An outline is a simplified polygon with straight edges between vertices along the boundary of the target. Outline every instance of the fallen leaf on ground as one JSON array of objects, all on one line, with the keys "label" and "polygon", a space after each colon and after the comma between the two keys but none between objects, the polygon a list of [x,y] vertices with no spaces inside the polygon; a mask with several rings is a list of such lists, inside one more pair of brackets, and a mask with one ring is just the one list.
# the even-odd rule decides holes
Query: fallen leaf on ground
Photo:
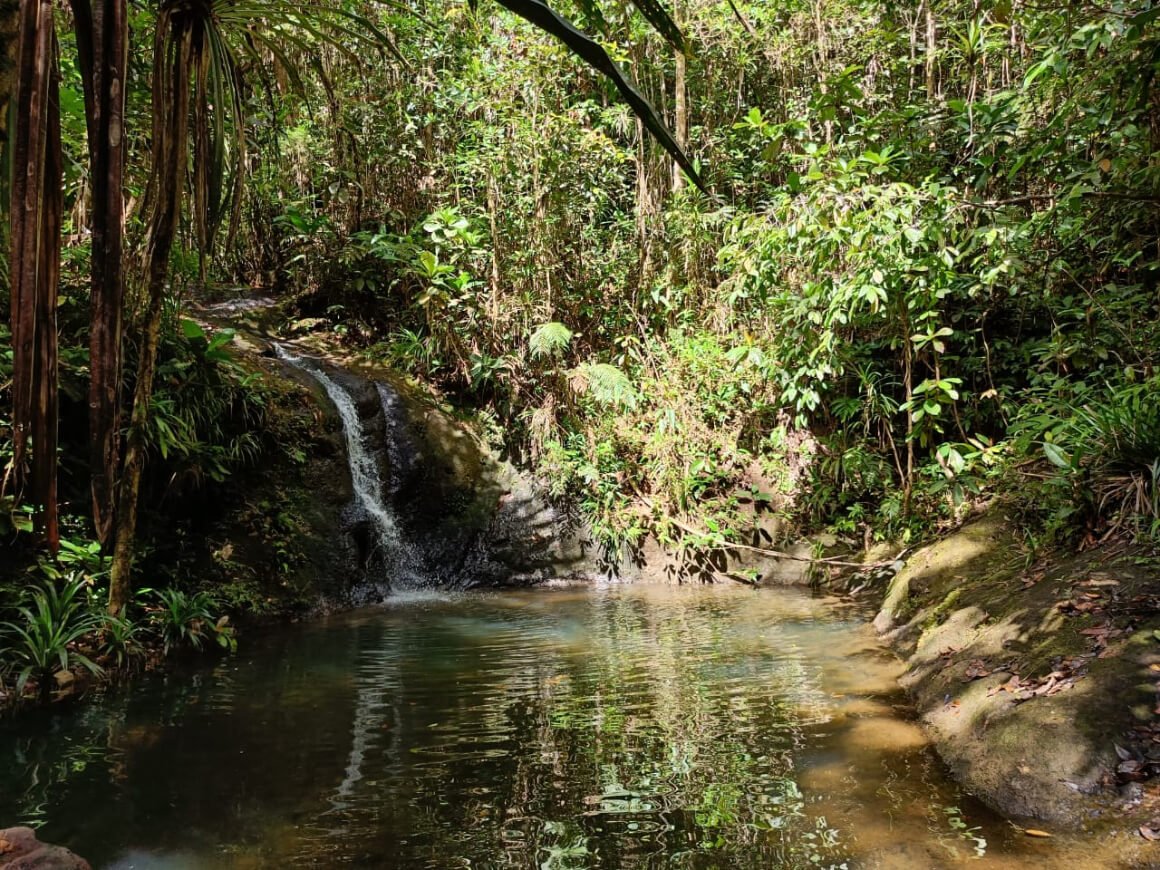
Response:
[{"label": "fallen leaf on ground", "polygon": [[981,659],[971,660],[964,673],[964,681],[969,681],[988,676],[992,671]]},{"label": "fallen leaf on ground", "polygon": [[1024,834],[1030,837],[1041,838],[1049,838],[1053,835],[1044,831],[1036,829],[1024,829]]},{"label": "fallen leaf on ground", "polygon": [[1154,829],[1148,826],[1143,825],[1139,827],[1139,832],[1144,839],[1153,842],[1160,839],[1160,832],[1158,832]]},{"label": "fallen leaf on ground", "polygon": [[1007,692],[1013,694],[1017,693],[1022,690],[1023,686],[1019,675],[1014,675],[1005,683],[997,686],[993,686],[988,692],[988,697],[992,696],[1001,692]]}]

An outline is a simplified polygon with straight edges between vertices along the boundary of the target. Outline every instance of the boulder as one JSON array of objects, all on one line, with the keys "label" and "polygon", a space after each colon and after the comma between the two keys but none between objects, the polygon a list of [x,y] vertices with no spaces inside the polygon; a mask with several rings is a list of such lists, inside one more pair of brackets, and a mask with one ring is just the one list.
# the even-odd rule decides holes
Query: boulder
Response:
[{"label": "boulder", "polygon": [[32,829],[25,827],[17,827],[0,830],[0,870],[92,870],[89,863],[65,848],[41,843]]}]

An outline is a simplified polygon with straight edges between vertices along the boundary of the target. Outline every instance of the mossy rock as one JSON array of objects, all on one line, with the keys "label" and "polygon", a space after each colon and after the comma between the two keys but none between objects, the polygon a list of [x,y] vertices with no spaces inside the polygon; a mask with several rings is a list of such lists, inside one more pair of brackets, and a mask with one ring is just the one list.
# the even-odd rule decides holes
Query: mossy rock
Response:
[{"label": "mossy rock", "polygon": [[[1093,825],[1122,811],[1115,787],[1116,745],[1127,745],[1132,726],[1152,718],[1158,695],[1153,666],[1160,666],[1160,644],[1146,632],[1157,618],[1130,611],[1133,603],[1160,587],[1154,568],[1138,565],[1131,555],[1059,554],[1056,559],[1028,564],[1004,515],[994,512],[912,555],[890,585],[875,623],[905,660],[907,670],[900,681],[913,698],[941,756],[965,787],[1004,814],[1057,823]],[[1104,624],[1118,631],[1104,648],[1094,639]],[[1036,694],[1056,674],[1061,688]]]}]

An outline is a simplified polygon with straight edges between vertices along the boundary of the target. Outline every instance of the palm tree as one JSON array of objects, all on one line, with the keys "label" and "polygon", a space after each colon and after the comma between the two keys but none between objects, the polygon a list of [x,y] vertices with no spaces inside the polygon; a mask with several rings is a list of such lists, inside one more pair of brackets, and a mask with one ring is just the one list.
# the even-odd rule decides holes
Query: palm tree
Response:
[{"label": "palm tree", "polygon": [[94,528],[101,543],[110,541],[113,511],[113,484],[118,466],[119,387],[121,372],[121,339],[124,298],[123,207],[122,189],[125,159],[124,114],[128,56],[127,0],[71,0],[85,102],[92,191],[90,362],[89,411],[91,484]]},{"label": "palm tree", "polygon": [[[0,57],[0,150],[6,150],[11,164],[11,238],[0,238],[10,245],[10,285],[14,351],[13,412],[15,455],[12,469],[19,489],[27,481],[41,532],[54,552],[58,543],[56,486],[57,374],[56,300],[60,250],[61,164],[55,30],[51,3],[25,1],[0,4],[0,42],[6,49]],[[84,87],[93,180],[92,312],[90,408],[94,440],[93,479],[95,527],[103,540],[108,532],[108,474],[115,464],[116,400],[119,375],[121,306],[123,297],[122,204],[124,86],[127,57],[127,22],[125,0],[73,0],[80,69]],[[9,142],[7,123],[12,99],[18,121]],[[24,458],[30,447],[30,469],[26,472]]]},{"label": "palm tree", "polygon": [[12,114],[16,121],[8,148],[12,180],[10,194],[10,275],[13,357],[13,474],[18,492],[28,487],[38,529],[54,552],[58,544],[57,509],[57,430],[58,400],[56,303],[60,261],[62,203],[60,122],[56,40],[51,0],[22,0],[17,17],[16,61],[12,80]]}]

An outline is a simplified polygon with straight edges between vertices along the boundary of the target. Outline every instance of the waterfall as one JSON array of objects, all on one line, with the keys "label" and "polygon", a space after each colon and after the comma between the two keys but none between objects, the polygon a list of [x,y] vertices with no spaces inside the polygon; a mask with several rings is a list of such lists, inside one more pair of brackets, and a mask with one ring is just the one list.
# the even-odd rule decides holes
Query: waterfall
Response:
[{"label": "waterfall", "polygon": [[350,394],[326,374],[318,364],[291,353],[283,345],[274,344],[278,358],[312,376],[325,390],[341,418],[353,488],[357,504],[373,526],[376,544],[384,558],[389,557],[396,567],[408,567],[411,560],[400,534],[394,513],[384,499],[384,490],[378,464],[368,445],[357,409]]},{"label": "waterfall", "polygon": [[389,477],[385,484],[387,497],[392,497],[397,493],[406,474],[412,470],[416,456],[416,449],[407,431],[405,420],[406,412],[400,397],[394,388],[385,383],[380,382],[376,384],[384,416],[385,444],[388,459]]}]

